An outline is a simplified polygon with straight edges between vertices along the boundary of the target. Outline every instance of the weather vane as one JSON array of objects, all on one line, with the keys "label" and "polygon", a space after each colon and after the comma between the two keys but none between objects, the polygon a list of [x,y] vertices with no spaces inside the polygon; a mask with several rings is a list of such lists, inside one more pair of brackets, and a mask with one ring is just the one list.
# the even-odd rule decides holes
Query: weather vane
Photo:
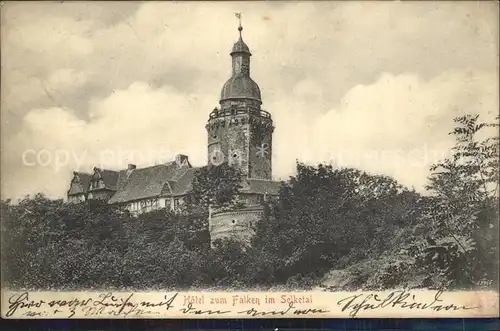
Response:
[{"label": "weather vane", "polygon": [[241,32],[243,28],[242,29],[241,20],[241,12],[237,13],[235,13],[235,16],[238,18],[239,22],[238,30],[240,31],[240,36],[241,34]]}]

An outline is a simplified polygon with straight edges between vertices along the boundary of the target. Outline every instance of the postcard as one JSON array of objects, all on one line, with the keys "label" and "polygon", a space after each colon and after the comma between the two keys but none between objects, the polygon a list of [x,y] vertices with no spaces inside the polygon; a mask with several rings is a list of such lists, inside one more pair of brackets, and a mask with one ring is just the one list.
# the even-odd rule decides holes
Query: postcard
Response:
[{"label": "postcard", "polygon": [[365,2],[361,1],[273,2],[24,2],[1,2],[1,270],[2,280],[1,313],[3,318],[174,318],[499,317],[499,132],[498,2]]}]

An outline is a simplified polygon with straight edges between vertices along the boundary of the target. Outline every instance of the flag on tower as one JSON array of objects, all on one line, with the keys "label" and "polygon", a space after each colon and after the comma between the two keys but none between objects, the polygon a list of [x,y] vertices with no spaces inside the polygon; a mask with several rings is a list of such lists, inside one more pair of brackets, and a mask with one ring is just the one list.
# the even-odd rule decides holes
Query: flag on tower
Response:
[{"label": "flag on tower", "polygon": [[235,16],[239,19],[241,19],[241,12],[239,13],[235,13]]}]

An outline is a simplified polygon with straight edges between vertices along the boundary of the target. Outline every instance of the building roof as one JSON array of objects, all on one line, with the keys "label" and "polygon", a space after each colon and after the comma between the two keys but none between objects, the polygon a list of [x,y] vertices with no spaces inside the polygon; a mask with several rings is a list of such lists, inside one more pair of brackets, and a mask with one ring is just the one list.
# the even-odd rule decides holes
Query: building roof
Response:
[{"label": "building roof", "polygon": [[[120,203],[149,198],[161,196],[179,196],[188,194],[192,188],[192,183],[195,173],[200,168],[195,168],[188,164],[180,167],[176,162],[171,162],[166,164],[157,165],[150,167],[120,171],[118,181],[116,193],[110,198],[109,203]],[[240,192],[244,194],[261,194],[278,195],[279,192],[280,182],[268,180],[254,179],[246,179],[243,183],[242,188]]]},{"label": "building roof", "polygon": [[70,188],[68,192],[68,195],[75,195],[79,194],[86,193],[89,187],[90,181],[92,174],[88,173],[80,172],[73,172],[73,178],[71,182]]},{"label": "building roof", "polygon": [[119,172],[118,186],[116,192],[109,201],[109,203],[118,203],[158,196],[162,194],[169,194],[170,188],[175,187],[175,182],[181,178],[190,169],[190,165],[180,166],[175,162],[169,162],[171,163],[157,165],[150,167],[128,170],[123,170]]},{"label": "building roof", "polygon": [[99,169],[100,174],[103,181],[106,189],[115,190],[116,190],[119,173],[120,172],[106,169]]},{"label": "building roof", "polygon": [[242,38],[240,33],[240,36],[238,40],[233,46],[232,50],[230,54],[232,55],[234,53],[249,53],[247,54],[251,55],[249,48],[245,43]]},{"label": "building roof", "polygon": [[175,195],[184,195],[190,192],[192,188],[192,182],[197,169],[200,169],[198,168],[190,168],[186,173],[175,182],[173,183],[172,188],[172,194]]},{"label": "building roof", "polygon": [[239,39],[233,46],[232,51],[230,54],[233,58],[233,75],[224,85],[221,91],[221,101],[229,99],[252,99],[261,101],[261,92],[259,87],[250,77],[249,68],[245,71],[241,70],[235,73],[234,59],[238,57],[247,57],[251,56],[249,48],[242,39],[241,33],[242,29],[241,25],[238,29],[240,33]]},{"label": "building roof", "polygon": [[268,180],[260,179],[248,179],[244,181],[243,186],[240,193],[259,194],[278,195],[281,184],[281,182],[277,181]]},{"label": "building roof", "polygon": [[256,100],[261,101],[261,94],[259,86],[247,75],[237,75],[231,77],[224,85],[221,91],[221,100],[232,99],[236,99],[247,98]]}]

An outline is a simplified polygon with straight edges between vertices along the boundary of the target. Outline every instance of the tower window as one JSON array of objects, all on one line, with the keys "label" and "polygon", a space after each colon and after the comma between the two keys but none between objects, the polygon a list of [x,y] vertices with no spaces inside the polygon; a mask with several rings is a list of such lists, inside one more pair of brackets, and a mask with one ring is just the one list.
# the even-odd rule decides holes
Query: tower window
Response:
[{"label": "tower window", "polygon": [[238,154],[237,153],[233,153],[232,157],[233,155],[233,158],[237,158],[238,156]]},{"label": "tower window", "polygon": [[216,139],[217,137],[216,133],[215,135],[214,133],[213,138]]},{"label": "tower window", "polygon": [[233,224],[237,223],[236,222],[233,218],[232,223]]}]

